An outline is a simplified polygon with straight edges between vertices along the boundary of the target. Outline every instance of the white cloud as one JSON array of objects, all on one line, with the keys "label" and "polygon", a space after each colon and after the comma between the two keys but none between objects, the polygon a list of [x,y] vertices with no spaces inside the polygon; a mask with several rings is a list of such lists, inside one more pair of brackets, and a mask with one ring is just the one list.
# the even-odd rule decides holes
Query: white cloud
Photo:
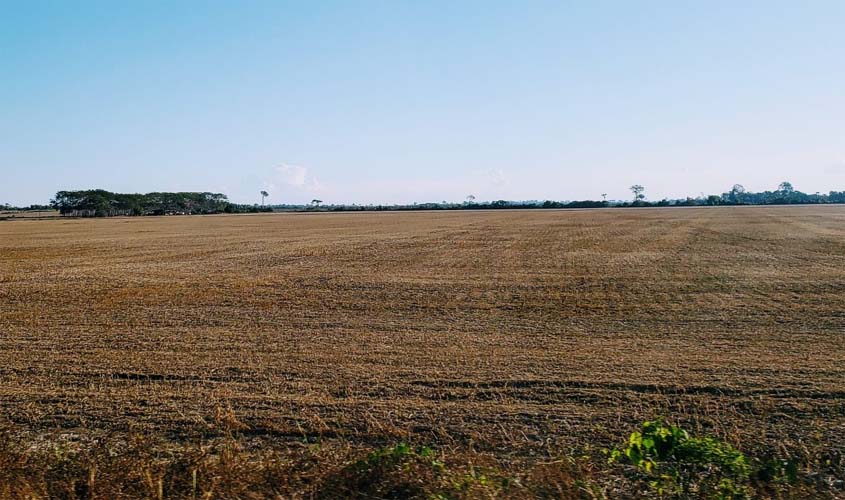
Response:
[{"label": "white cloud", "polygon": [[838,176],[841,175],[845,175],[845,159],[831,164],[827,166],[824,170],[825,174]]},{"label": "white cloud", "polygon": [[311,168],[299,165],[282,164],[273,168],[270,174],[263,182],[264,189],[270,192],[273,200],[289,202],[307,202],[316,197],[324,200],[328,203],[403,203],[442,201],[459,202],[464,200],[471,194],[481,201],[512,198],[515,193],[511,193],[512,184],[503,168],[479,169],[463,175],[450,175],[404,178],[367,178],[363,176],[356,179],[351,179],[341,184],[325,184],[318,179]]},{"label": "white cloud", "polygon": [[507,179],[504,172],[502,168],[497,168],[489,171],[488,173],[491,184],[495,186],[502,186],[507,183]]},{"label": "white cloud", "polygon": [[306,185],[308,174],[308,170],[306,167],[295,165],[282,164],[282,165],[275,168],[275,173],[274,177],[286,185],[300,188]]},{"label": "white cloud", "polygon": [[279,186],[286,187],[290,187],[299,190],[310,192],[319,192],[324,190],[325,186],[311,173],[307,167],[296,165],[283,164],[274,169],[274,173],[272,179],[264,184],[270,187],[275,188]]},{"label": "white cloud", "polygon": [[326,186],[315,177],[309,168],[301,165],[283,164],[273,168],[271,173],[262,183],[263,189],[269,192],[274,200],[283,200],[295,202],[300,202],[310,200],[312,196],[323,195],[326,191]]}]

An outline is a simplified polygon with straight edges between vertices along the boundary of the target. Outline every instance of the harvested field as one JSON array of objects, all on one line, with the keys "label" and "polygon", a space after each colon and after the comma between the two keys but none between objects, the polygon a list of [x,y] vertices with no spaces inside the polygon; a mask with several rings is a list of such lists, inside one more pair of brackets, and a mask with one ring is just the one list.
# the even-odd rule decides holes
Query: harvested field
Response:
[{"label": "harvested field", "polygon": [[0,223],[0,414],[14,439],[26,443],[115,441],[142,434],[176,445],[218,437],[221,408],[243,424],[237,432],[245,450],[299,450],[309,443],[369,450],[402,442],[488,457],[506,470],[620,445],[641,421],[664,416],[696,433],[718,436],[754,457],[779,452],[801,457],[804,471],[824,483],[814,491],[836,496],[845,473],[837,472],[845,445],[845,207],[841,206],[765,207],[268,215],[12,221]]},{"label": "harvested field", "polygon": [[17,210],[12,211],[0,210],[0,221],[12,219],[51,219],[59,217],[60,215],[57,211],[47,210],[43,211],[25,210],[21,211]]}]

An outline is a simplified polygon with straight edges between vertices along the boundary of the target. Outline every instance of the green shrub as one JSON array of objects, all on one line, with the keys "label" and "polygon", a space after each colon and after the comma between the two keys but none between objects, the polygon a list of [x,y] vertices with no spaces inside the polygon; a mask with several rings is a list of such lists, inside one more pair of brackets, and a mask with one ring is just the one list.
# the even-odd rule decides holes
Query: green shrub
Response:
[{"label": "green shrub", "polygon": [[744,455],[729,444],[710,437],[690,437],[687,431],[660,420],[644,422],[640,431],[631,434],[624,449],[612,451],[610,462],[616,462],[626,458],[644,478],[649,488],[661,496],[684,498],[692,496],[724,499],[747,498],[749,494],[747,485],[751,469]]}]

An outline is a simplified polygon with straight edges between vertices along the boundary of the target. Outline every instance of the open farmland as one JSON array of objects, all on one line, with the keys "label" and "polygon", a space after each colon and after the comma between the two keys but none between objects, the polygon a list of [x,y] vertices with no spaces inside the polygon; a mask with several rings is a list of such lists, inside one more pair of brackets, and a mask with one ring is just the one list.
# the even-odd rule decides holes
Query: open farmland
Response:
[{"label": "open farmland", "polygon": [[[644,420],[664,416],[694,432],[722,438],[753,457],[781,453],[800,458],[802,473],[828,483],[814,491],[836,496],[845,446],[845,206],[591,210],[269,215],[13,221],[0,222],[0,418],[14,444],[36,448],[59,442],[79,448],[145,434],[165,447],[216,439],[234,427],[244,453],[271,449],[295,455],[317,443],[349,454],[407,442],[449,454],[474,454],[506,470],[525,471],[563,456],[600,455],[599,448],[618,446]],[[611,479],[594,479],[606,492]],[[221,420],[238,421],[221,431]]]},{"label": "open farmland", "polygon": [[44,219],[55,218],[59,216],[58,211],[46,210],[0,210],[0,221],[11,219]]}]

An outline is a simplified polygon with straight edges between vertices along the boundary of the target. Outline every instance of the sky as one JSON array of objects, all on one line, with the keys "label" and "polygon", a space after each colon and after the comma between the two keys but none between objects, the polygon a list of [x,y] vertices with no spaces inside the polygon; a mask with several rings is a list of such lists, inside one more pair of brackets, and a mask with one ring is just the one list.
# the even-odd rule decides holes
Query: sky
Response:
[{"label": "sky", "polygon": [[806,192],[845,190],[845,6],[842,0],[775,1],[494,1],[154,1],[0,1],[0,204],[46,203],[58,190],[100,188],[121,192],[190,191],[225,192],[235,202],[257,203],[260,189],[270,191],[269,203],[403,203],[464,200],[470,194],[480,200],[532,200],[627,199],[631,184],[642,184],[649,200],[726,192],[737,182],[752,191],[774,189],[783,180]]}]

